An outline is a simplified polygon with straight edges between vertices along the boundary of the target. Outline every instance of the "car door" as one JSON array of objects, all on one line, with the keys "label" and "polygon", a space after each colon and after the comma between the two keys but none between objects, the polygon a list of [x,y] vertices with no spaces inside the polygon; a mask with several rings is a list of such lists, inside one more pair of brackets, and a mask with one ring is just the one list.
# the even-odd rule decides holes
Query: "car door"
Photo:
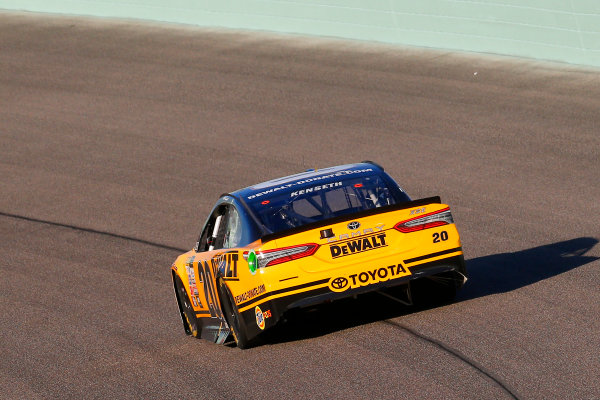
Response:
[{"label": "car door", "polygon": [[238,280],[238,263],[241,257],[239,251],[235,249],[242,236],[239,214],[234,206],[230,204],[222,204],[213,211],[206,224],[196,247],[196,251],[188,267],[193,269],[195,288],[190,287],[190,292],[198,294],[193,301],[194,307],[201,331],[201,337],[218,342],[225,331],[228,333],[227,325],[220,304],[217,281],[220,276],[224,280]]}]

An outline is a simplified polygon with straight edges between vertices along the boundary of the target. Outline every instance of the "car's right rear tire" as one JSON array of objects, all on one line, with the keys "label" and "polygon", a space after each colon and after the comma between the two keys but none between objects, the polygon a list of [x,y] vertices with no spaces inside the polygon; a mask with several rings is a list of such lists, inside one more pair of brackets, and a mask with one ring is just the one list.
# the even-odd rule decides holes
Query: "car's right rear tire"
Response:
[{"label": "car's right rear tire", "polygon": [[222,309],[234,339],[238,348],[243,349],[250,347],[250,342],[245,327],[241,321],[240,315],[234,307],[232,297],[226,285],[222,279],[219,279],[219,292]]}]

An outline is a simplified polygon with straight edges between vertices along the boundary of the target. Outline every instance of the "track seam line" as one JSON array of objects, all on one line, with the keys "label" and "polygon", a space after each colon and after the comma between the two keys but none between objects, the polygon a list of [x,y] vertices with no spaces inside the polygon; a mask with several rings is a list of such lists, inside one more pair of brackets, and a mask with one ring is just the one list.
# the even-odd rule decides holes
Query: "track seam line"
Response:
[{"label": "track seam line", "polygon": [[417,338],[434,345],[439,348],[470,366],[480,373],[487,377],[495,383],[514,399],[519,400],[519,398],[513,389],[511,389],[496,376],[493,373],[486,371],[486,369],[457,350],[453,349],[441,342],[432,338],[426,336],[406,326],[396,322],[388,320],[385,320],[380,322],[382,322],[402,330]]},{"label": "track seam line", "polygon": [[45,220],[8,213],[0,211],[0,216],[2,216],[16,219],[43,224],[54,226],[67,228],[79,231],[107,236],[115,238],[139,243],[159,248],[181,252],[182,253],[187,251],[187,250],[141,239],[104,231],[97,230],[73,225]]}]

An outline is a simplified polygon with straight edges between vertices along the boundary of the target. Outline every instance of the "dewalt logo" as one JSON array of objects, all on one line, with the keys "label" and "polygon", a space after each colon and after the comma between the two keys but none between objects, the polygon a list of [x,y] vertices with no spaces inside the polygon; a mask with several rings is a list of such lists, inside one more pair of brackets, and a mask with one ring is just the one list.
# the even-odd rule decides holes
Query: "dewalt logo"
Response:
[{"label": "dewalt logo", "polygon": [[356,239],[337,244],[330,245],[330,250],[332,258],[338,258],[383,247],[387,247],[386,240],[386,233],[378,233],[378,234],[366,236],[362,236]]}]

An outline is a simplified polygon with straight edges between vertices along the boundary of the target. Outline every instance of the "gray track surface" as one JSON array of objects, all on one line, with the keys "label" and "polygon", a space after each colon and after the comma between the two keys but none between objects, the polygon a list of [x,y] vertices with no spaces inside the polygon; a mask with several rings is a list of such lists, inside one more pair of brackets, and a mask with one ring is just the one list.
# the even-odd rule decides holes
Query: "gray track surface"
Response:
[{"label": "gray track surface", "polygon": [[[600,245],[600,72],[570,66],[342,41],[126,22],[0,13],[0,398],[161,398],[262,399],[267,398],[600,399]],[[461,235],[471,279],[454,304],[418,310],[406,308],[378,295],[344,302],[297,316],[258,347],[245,351],[185,337],[172,292],[169,267],[181,249],[191,249],[212,204],[221,193],[312,167],[323,167],[366,159],[378,161],[415,198],[437,195],[451,205]]]}]

